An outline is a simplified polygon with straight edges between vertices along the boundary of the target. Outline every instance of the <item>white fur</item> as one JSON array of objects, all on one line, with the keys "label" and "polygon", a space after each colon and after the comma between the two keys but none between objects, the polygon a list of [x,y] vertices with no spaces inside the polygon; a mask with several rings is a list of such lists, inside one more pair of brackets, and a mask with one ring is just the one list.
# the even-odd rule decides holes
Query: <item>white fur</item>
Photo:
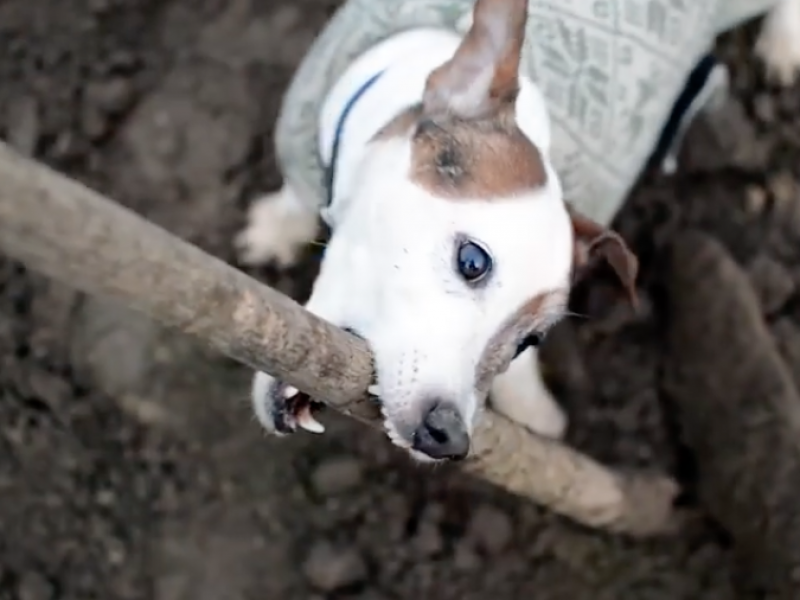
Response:
[{"label": "white fur", "polygon": [[[482,404],[474,389],[475,368],[488,340],[505,319],[536,294],[556,288],[567,288],[572,258],[572,230],[561,195],[560,183],[549,160],[550,127],[543,95],[530,80],[523,78],[516,108],[519,127],[540,148],[548,174],[548,187],[505,202],[454,202],[434,197],[408,180],[410,149],[409,140],[370,141],[376,132],[401,110],[420,101],[428,74],[453,54],[461,38],[450,32],[422,29],[393,36],[356,60],[331,91],[320,114],[320,151],[324,161],[330,158],[335,126],[348,99],[375,73],[385,70],[383,77],[357,102],[344,128],[334,188],[334,204],[322,214],[334,230],[306,309],[330,322],[357,331],[367,339],[375,355],[379,389],[388,437],[421,461],[427,457],[412,450],[400,426],[419,417],[420,402],[430,394],[455,402],[471,429]],[[299,247],[315,238],[318,206],[310,199],[297,197],[288,181],[278,193],[257,200],[251,209],[249,225],[238,239],[245,262],[276,261],[285,266],[295,261]],[[525,351],[492,384],[493,406],[515,421],[540,434],[560,438],[567,427],[566,417],[541,378],[536,350]],[[800,65],[800,0],[784,0],[765,23],[758,52],[782,77]],[[470,290],[452,269],[454,234],[463,232],[485,243],[496,261],[496,271],[486,289]],[[256,415],[268,431],[275,431],[267,400],[274,378],[258,372],[252,390]]]},{"label": "white fur", "polygon": [[755,48],[756,54],[764,61],[767,72],[769,76],[785,86],[791,85],[795,82],[800,64],[800,0],[783,0],[765,16]]},{"label": "white fur", "polygon": [[316,236],[318,229],[318,219],[316,213],[308,210],[308,206],[302,203],[290,186],[284,186],[280,191],[257,199],[250,207],[248,215],[248,224],[235,240],[240,262],[250,265],[255,265],[271,262],[282,268],[291,266],[297,262],[301,252]]},{"label": "white fur", "polygon": [[512,420],[537,433],[556,439],[562,438],[567,426],[566,415],[549,391],[541,376],[538,360],[538,353],[533,349],[528,349],[512,362],[508,370],[496,377],[491,390],[494,408]]}]

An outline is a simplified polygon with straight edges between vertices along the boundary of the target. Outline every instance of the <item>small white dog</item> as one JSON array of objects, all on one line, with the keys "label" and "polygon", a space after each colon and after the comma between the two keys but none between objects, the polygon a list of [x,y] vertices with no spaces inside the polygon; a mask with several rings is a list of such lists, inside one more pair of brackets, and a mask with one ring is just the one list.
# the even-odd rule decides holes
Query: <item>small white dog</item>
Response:
[{"label": "small white dog", "polygon": [[[536,433],[559,438],[567,420],[540,377],[535,346],[563,315],[576,274],[600,258],[608,262],[633,300],[637,262],[620,237],[606,227],[646,157],[632,145],[607,149],[610,155],[634,158],[621,169],[632,176],[609,197],[610,206],[593,211],[589,192],[565,194],[561,170],[568,171],[568,152],[558,151],[563,126],[552,141],[551,113],[564,109],[553,90],[543,93],[524,57],[526,35],[548,35],[526,0],[450,0],[462,7],[456,16],[465,35],[446,27],[411,27],[373,41],[342,69],[319,102],[317,149],[326,174],[324,198],[297,177],[283,152],[284,186],[280,191],[257,200],[250,209],[248,226],[237,239],[243,262],[290,265],[317,235],[319,211],[333,231],[306,309],[366,339],[375,356],[377,381],[372,390],[379,400],[389,438],[421,462],[466,457],[471,435],[488,394],[495,408]],[[256,416],[268,431],[281,435],[302,428],[320,433],[322,427],[311,415],[308,397],[264,373],[256,373],[252,395]],[[775,74],[790,83],[800,60],[800,0],[774,0],[757,49]],[[638,128],[650,133],[638,144],[653,147],[666,113],[644,113]],[[672,5],[671,10],[689,12],[684,0],[627,0],[647,7],[651,27],[653,6]],[[679,37],[670,38],[669,13],[660,13],[663,39],[680,46]],[[673,71],[685,78],[698,56],[692,56]],[[580,34],[566,32],[564,46],[580,49]],[[710,25],[696,47],[701,50],[714,40]],[[696,1],[706,19],[718,2]],[[622,8],[622,0],[600,0],[581,7],[605,5]],[[312,85],[302,68],[293,87]],[[665,106],[675,102],[675,92],[669,91]],[[557,60],[540,51],[538,60]],[[684,84],[673,76],[676,92]],[[602,162],[590,156],[586,166]],[[289,94],[283,111],[291,110]]]}]

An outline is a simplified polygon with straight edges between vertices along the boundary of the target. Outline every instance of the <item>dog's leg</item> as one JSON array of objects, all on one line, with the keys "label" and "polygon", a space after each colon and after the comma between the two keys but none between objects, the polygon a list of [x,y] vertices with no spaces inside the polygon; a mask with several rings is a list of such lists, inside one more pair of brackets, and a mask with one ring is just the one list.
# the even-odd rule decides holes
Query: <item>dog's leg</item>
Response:
[{"label": "dog's leg", "polygon": [[761,26],[760,34],[755,47],[755,52],[764,63],[768,76],[785,86],[791,85],[795,82],[800,66],[800,0],[781,0],[778,4],[767,14]]},{"label": "dog's leg", "polygon": [[258,265],[271,263],[280,268],[290,267],[296,263],[304,246],[314,241],[319,229],[318,215],[299,198],[291,185],[287,181],[279,191],[256,199],[249,208],[247,225],[234,240],[240,262],[247,265]]},{"label": "dog's leg", "polygon": [[491,393],[492,405],[497,411],[534,432],[551,438],[560,439],[567,428],[567,417],[547,387],[541,375],[537,351],[530,347],[513,361],[507,371],[497,376],[492,384]]}]

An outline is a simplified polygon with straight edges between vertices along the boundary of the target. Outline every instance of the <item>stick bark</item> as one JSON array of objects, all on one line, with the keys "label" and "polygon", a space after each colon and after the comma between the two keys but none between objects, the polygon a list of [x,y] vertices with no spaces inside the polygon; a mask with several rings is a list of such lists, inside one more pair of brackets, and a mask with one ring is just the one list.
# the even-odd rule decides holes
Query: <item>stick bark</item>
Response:
[{"label": "stick bark", "polygon": [[[191,335],[220,352],[251,367],[272,374],[330,406],[373,427],[382,428],[376,411],[365,395],[372,378],[372,357],[364,342],[309,313],[296,302],[174,236],[79,183],[22,156],[0,142],[0,250],[29,267],[88,294],[111,298],[164,324]],[[672,508],[677,486],[666,476],[647,473],[618,473],[561,444],[534,435],[489,410],[474,437],[473,453],[465,465],[467,471],[587,526],[638,536],[672,533],[680,526],[683,517]]]}]

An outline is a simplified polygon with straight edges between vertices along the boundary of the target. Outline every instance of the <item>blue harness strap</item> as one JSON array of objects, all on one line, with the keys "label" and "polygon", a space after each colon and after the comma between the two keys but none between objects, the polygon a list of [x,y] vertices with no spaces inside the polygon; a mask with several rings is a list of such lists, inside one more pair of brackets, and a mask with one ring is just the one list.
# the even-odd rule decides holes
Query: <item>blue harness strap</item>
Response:
[{"label": "blue harness strap", "polygon": [[335,174],[344,126],[349,115],[355,105],[362,96],[373,86],[383,73],[381,70],[361,85],[352,97],[348,101],[343,110],[340,116],[335,129],[332,149],[329,163],[324,170],[324,183],[326,191],[326,196],[325,207],[329,207],[333,201]]},{"label": "blue harness strap", "polygon": [[649,160],[649,164],[653,166],[660,165],[664,160],[676,147],[680,142],[679,136],[684,131],[689,119],[695,116],[699,107],[695,105],[702,95],[708,85],[712,83],[711,76],[719,63],[713,55],[709,54],[702,58],[687,78],[685,86],[675,103],[668,119],[663,128],[658,141]]}]

